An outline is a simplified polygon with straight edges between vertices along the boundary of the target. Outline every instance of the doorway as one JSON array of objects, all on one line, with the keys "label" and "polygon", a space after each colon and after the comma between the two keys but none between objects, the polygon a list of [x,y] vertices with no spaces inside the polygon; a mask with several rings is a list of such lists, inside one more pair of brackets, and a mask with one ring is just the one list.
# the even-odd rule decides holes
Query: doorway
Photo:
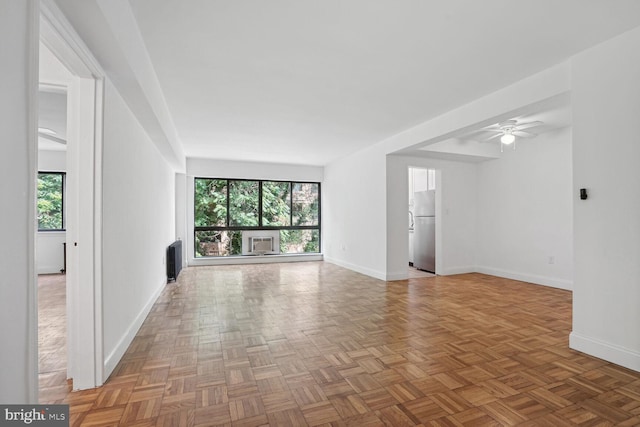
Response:
[{"label": "doorway", "polygon": [[[67,96],[66,85],[49,83],[41,83],[38,98],[38,167],[37,210],[36,264],[38,293],[38,362],[39,401],[43,403],[60,403],[70,389],[67,380],[67,309],[66,286],[66,188]],[[43,68],[39,79],[51,81],[54,64],[47,49],[42,47],[40,52]]]},{"label": "doorway", "polygon": [[408,167],[408,218],[409,224],[408,231],[409,235],[408,239],[409,245],[408,252],[409,256],[408,263],[408,278],[435,277],[436,266],[436,170],[419,167]]},{"label": "doorway", "polygon": [[[96,387],[103,383],[102,324],[101,301],[101,218],[102,123],[103,71],[53,2],[40,2],[40,88],[50,89],[54,88],[66,95],[66,121],[65,138],[57,138],[66,142],[65,165],[65,177],[64,238],[66,243],[65,294],[62,298],[58,292],[56,299],[63,305],[67,323],[65,340],[67,352],[65,377],[73,380],[66,385],[76,390]],[[51,375],[58,380],[62,374]],[[41,296],[48,297],[44,291]],[[38,264],[40,256],[35,259]]]}]

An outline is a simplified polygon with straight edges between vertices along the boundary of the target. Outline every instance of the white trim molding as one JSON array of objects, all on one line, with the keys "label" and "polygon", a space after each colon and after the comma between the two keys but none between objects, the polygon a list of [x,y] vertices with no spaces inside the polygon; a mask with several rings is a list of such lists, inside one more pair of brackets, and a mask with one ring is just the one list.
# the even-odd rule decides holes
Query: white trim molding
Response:
[{"label": "white trim molding", "polygon": [[103,78],[106,74],[96,59],[53,0],[41,0],[40,7],[40,12],[41,40],[51,51],[55,53],[61,63],[79,77],[88,78],[98,77]]},{"label": "white trim molding", "polygon": [[408,267],[406,271],[396,272],[390,272],[392,273],[387,272],[385,281],[395,281],[406,280],[409,278],[408,269]]},{"label": "white trim molding", "polygon": [[485,274],[520,281],[567,290],[572,290],[573,286],[573,282],[568,280],[545,276],[542,276],[525,273],[510,271],[487,267],[478,266],[475,271]]},{"label": "white trim molding", "polygon": [[478,271],[475,266],[459,266],[457,267],[452,267],[444,268],[442,271],[438,270],[436,272],[437,275],[447,276],[452,275],[472,273],[478,272]]},{"label": "white trim molding", "polygon": [[328,262],[353,271],[375,278],[383,281],[387,281],[387,276],[386,272],[371,269],[363,267],[344,261],[338,259],[324,256],[324,260]]},{"label": "white trim molding", "polygon": [[572,331],[569,337],[569,347],[573,349],[593,356],[622,366],[636,371],[640,372],[640,353],[591,337]]}]

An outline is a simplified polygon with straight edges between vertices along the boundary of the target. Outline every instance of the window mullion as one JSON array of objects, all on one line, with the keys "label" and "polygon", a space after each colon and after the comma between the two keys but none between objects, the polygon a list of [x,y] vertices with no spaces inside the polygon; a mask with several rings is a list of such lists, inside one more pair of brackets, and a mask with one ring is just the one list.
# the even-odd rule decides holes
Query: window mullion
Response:
[{"label": "window mullion", "polygon": [[227,179],[226,182],[226,226],[229,227],[230,225],[230,180]]},{"label": "window mullion", "polygon": [[289,191],[290,189],[289,206],[290,219],[289,224],[291,226],[293,226],[293,191],[294,183],[292,182],[289,183],[290,186]]},{"label": "window mullion", "polygon": [[263,226],[263,218],[262,214],[263,202],[262,197],[263,199],[263,181],[259,179],[258,184],[258,226],[261,227]]},{"label": "window mullion", "polygon": [[61,194],[62,196],[61,205],[62,213],[61,211],[62,222],[61,226],[63,230],[66,230],[65,213],[65,199],[66,193],[65,195],[66,179],[66,173],[62,174],[61,183]]}]

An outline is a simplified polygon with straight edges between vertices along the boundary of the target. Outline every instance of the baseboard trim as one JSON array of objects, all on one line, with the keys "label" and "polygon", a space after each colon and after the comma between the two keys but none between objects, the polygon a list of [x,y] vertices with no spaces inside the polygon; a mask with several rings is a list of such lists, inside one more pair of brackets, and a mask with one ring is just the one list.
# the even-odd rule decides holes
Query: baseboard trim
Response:
[{"label": "baseboard trim", "polygon": [[478,266],[475,271],[481,273],[525,282],[547,286],[567,290],[572,290],[573,286],[573,282],[568,280],[544,276],[535,275],[504,270],[488,267]]},{"label": "baseboard trim", "polygon": [[453,267],[444,269],[442,272],[437,271],[437,274],[440,275],[444,276],[460,274],[464,274],[477,272],[477,270],[475,266],[461,266],[459,267]]},{"label": "baseboard trim", "polygon": [[[406,280],[409,278],[408,271],[385,272],[374,270],[337,259],[325,255],[324,260],[331,263],[366,275],[384,281],[391,281]],[[475,266],[463,266],[461,267],[455,267],[446,269],[443,273],[437,272],[438,275],[444,275],[442,276],[451,275],[477,272],[477,271]]]},{"label": "baseboard trim", "polygon": [[387,276],[385,272],[374,270],[354,264],[343,261],[335,258],[329,257],[325,255],[324,260],[325,261],[356,272],[375,278],[380,280],[387,281]]},{"label": "baseboard trim", "polygon": [[[476,272],[476,266],[463,266],[461,267],[454,267],[445,269],[443,272],[436,271],[437,275],[446,276],[460,274],[472,273]],[[387,273],[387,281],[405,280],[409,278],[408,271],[403,272]]]},{"label": "baseboard trim", "polygon": [[640,353],[625,348],[574,332],[569,335],[569,344],[570,348],[633,370],[640,372]]},{"label": "baseboard trim", "polygon": [[392,281],[407,280],[409,277],[408,273],[408,269],[402,272],[388,273],[387,272],[385,281]]},{"label": "baseboard trim", "polygon": [[111,374],[124,355],[126,351],[138,332],[167,283],[163,281],[156,290],[130,326],[127,330],[111,353],[106,357],[104,364],[104,377],[105,381]]},{"label": "baseboard trim", "polygon": [[61,266],[55,266],[51,265],[49,266],[39,266],[37,270],[37,274],[40,275],[61,274],[63,270]]}]

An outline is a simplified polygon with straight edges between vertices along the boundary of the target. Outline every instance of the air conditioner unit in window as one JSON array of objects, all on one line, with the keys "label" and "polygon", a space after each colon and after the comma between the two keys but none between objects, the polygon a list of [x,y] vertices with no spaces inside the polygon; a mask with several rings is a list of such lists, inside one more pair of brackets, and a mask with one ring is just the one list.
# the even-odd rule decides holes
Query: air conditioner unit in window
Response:
[{"label": "air conditioner unit in window", "polygon": [[251,255],[255,256],[268,255],[275,255],[280,254],[280,230],[244,230],[242,233],[242,255]]},{"label": "air conditioner unit in window", "polygon": [[250,244],[251,252],[255,255],[263,255],[269,253],[275,253],[274,246],[274,241],[273,237],[250,237]]}]

